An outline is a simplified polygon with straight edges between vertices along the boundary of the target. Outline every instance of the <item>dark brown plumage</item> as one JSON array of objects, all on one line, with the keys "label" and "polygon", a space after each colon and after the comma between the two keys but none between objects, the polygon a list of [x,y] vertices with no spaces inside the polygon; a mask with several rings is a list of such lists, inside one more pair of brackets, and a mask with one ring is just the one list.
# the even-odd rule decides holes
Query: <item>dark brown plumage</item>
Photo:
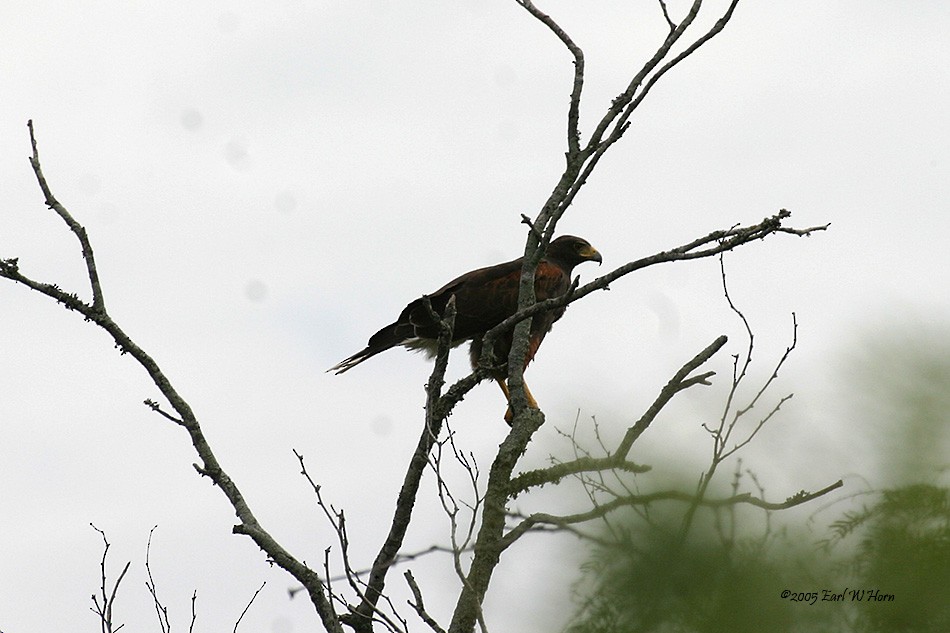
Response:
[{"label": "dark brown plumage", "polygon": [[[516,312],[520,277],[523,258],[468,272],[453,280],[429,296],[432,308],[439,316],[443,313],[450,297],[455,296],[456,317],[453,333],[453,347],[471,339],[470,358],[473,367],[477,366],[482,349],[482,337],[490,329]],[[396,320],[373,335],[364,349],[327,370],[339,374],[388,349],[398,346],[424,351],[431,357],[436,354],[439,324],[429,316],[421,297],[408,304]],[[601,255],[584,239],[566,235],[552,241],[538,266],[535,277],[535,290],[538,301],[562,295],[570,288],[573,267],[584,261],[602,261]],[[532,360],[543,339],[554,323],[565,312],[562,308],[533,316],[526,365]],[[508,397],[505,363],[510,349],[513,335],[510,331],[496,340],[492,355],[499,365],[493,375]],[[536,407],[536,403],[528,391],[529,404]]]}]

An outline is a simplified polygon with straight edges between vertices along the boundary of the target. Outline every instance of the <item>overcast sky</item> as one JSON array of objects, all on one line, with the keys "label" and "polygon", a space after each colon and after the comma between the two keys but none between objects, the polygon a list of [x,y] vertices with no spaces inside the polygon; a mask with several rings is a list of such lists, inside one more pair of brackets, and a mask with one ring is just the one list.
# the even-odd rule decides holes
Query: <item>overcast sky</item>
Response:
[{"label": "overcast sky", "polygon": [[[565,109],[570,88],[571,58],[556,39],[514,2],[297,1],[209,3],[35,2],[0,7],[0,257],[18,257],[23,274],[89,296],[77,242],[43,202],[28,163],[27,119],[34,119],[45,173],[57,197],[90,232],[110,314],[158,361],[196,412],[217,454],[273,536],[314,566],[334,542],[290,450],[303,452],[327,499],[347,511],[355,565],[368,566],[381,540],[420,424],[428,362],[395,349],[340,377],[323,371],[359,349],[409,301],[464,271],[520,256],[525,236],[519,215],[537,213],[563,167]],[[584,236],[603,253],[604,267],[579,266],[581,279],[737,223],[750,224],[787,207],[795,227],[831,223],[830,231],[805,239],[780,234],[726,257],[732,295],[756,328],[759,379],[791,340],[791,311],[797,313],[799,343],[775,396],[795,390],[792,410],[745,455],[776,499],[852,474],[877,475],[853,420],[837,400],[839,379],[867,331],[945,331],[950,318],[950,38],[950,5],[943,1],[741,2],[727,30],[659,83],[564,218],[560,231]],[[228,631],[261,582],[268,583],[242,622],[242,631],[314,631],[312,606],[285,593],[292,583],[245,538],[229,535],[235,517],[221,495],[195,474],[187,436],[140,404],[159,395],[135,362],[116,353],[105,334],[36,293],[0,282],[0,629],[5,633],[98,630],[88,597],[98,588],[101,542],[90,521],[109,534],[112,578],[131,560],[115,613],[130,631],[158,630],[144,585],[144,546],[153,525],[152,570],[176,630],[188,627],[191,591],[197,592],[197,631]],[[700,427],[723,397],[730,355],[742,351],[741,329],[722,299],[717,262],[703,261],[647,269],[572,307],[550,335],[527,377],[549,419],[527,464],[569,450],[553,431],[596,416],[607,438],[619,436],[681,364],[723,332],[733,339],[712,365],[721,379],[704,393],[690,394],[639,443],[633,459],[659,467],[674,453],[698,476],[709,444]],[[539,2],[586,51],[585,133],[665,34],[657,2]],[[535,536],[505,555],[487,604],[491,631],[551,631],[564,624],[570,583],[582,552],[571,539]],[[468,396],[450,420],[461,445],[475,454],[483,473],[505,432],[503,396],[487,383]],[[413,567],[434,613],[446,623],[458,588],[437,554]],[[407,551],[448,542],[448,527],[428,476]],[[466,368],[459,353],[449,371],[457,378]],[[668,2],[678,17],[684,2]]]}]

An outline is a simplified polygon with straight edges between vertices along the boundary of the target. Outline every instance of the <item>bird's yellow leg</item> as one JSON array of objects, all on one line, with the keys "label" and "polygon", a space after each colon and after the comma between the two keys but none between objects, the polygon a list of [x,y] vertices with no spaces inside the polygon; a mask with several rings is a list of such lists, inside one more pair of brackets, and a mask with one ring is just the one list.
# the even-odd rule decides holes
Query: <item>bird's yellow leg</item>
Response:
[{"label": "bird's yellow leg", "polygon": [[[513,418],[513,414],[510,403],[511,402],[510,391],[508,386],[504,378],[496,378],[496,381],[503,392],[509,405],[504,416],[505,421],[510,425]],[[523,382],[524,389],[527,400],[528,407],[534,409],[539,409],[540,407],[530,391],[526,382]]]}]

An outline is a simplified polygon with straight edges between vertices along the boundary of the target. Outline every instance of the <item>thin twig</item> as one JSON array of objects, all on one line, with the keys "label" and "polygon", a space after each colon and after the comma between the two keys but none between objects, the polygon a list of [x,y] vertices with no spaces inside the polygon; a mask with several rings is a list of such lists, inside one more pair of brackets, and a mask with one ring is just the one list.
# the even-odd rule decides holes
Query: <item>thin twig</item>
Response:
[{"label": "thin twig", "polygon": [[[456,549],[452,546],[436,545],[432,545],[422,550],[398,555],[392,562],[391,567],[396,567],[415,560],[431,553],[443,553],[454,554]],[[356,570],[352,570],[351,575],[357,577],[366,576],[372,572],[372,567]],[[346,580],[347,574],[338,574],[333,576],[328,576],[328,581]],[[463,552],[472,550],[470,546],[460,550]],[[292,593],[298,592],[301,588],[295,588]]]},{"label": "thin twig", "polygon": [[529,229],[535,236],[539,241],[543,239],[543,235],[533,223],[531,219],[525,214],[521,214],[522,224],[527,225]]},{"label": "thin twig", "polygon": [[150,549],[152,537],[157,525],[151,528],[147,543],[145,563],[147,575],[146,585],[152,598],[153,604],[159,621],[161,633],[169,633],[171,627],[169,621],[167,608],[160,601],[150,565]]},{"label": "thin twig", "polygon": [[574,292],[535,303],[518,311],[504,320],[486,333],[484,339],[484,348],[489,349],[492,342],[515,325],[538,313],[564,307],[596,291],[606,289],[616,280],[638,270],[663,263],[678,261],[684,261],[715,256],[743,245],[751,243],[778,232],[791,232],[797,235],[808,235],[814,232],[825,230],[828,225],[818,226],[790,231],[781,231],[783,221],[792,215],[786,210],[782,209],[776,214],[766,218],[754,225],[714,231],[703,237],[695,239],[678,247],[630,262],[577,288]]},{"label": "thin twig", "polygon": [[[344,574],[341,578],[346,580],[354,594],[361,600],[361,604],[371,604],[371,608],[361,611],[344,600],[338,599],[339,603],[351,612],[340,616],[338,620],[356,628],[379,620],[392,631],[400,631],[399,627],[393,622],[391,616],[383,612],[378,605],[379,598],[389,599],[380,593],[375,601],[370,601],[367,597],[370,587],[369,582],[364,582],[354,570],[349,558],[349,539],[346,527],[346,516],[342,509],[338,510],[331,504],[327,504],[323,499],[320,485],[316,484],[307,470],[303,455],[294,449],[293,452],[301,467],[301,475],[306,479],[314,493],[317,502],[337,536]],[[375,573],[379,573],[379,568],[375,563],[369,578]],[[393,617],[403,620],[394,610]]]},{"label": "thin twig", "polygon": [[[466,458],[458,449],[454,440],[454,434],[446,419],[447,438],[437,444],[429,460],[430,465],[436,477],[437,493],[444,512],[449,520],[449,532],[454,570],[463,587],[470,588],[462,563],[461,554],[471,549],[471,543],[479,514],[478,510],[483,501],[478,488],[478,467],[473,454]],[[442,474],[443,448],[447,443],[450,447],[457,463],[461,464],[467,475],[473,491],[473,504],[465,504],[469,511],[469,519],[466,532],[460,543],[458,536],[460,506]]]},{"label": "thin twig", "polygon": [[108,552],[111,546],[107,539],[105,532],[90,522],[91,527],[101,535],[103,542],[103,552],[100,564],[101,574],[101,582],[100,589],[102,601],[101,606],[95,594],[91,597],[95,608],[90,608],[99,616],[102,633],[115,633],[124,627],[123,623],[113,629],[113,608],[119,586],[130,566],[131,561],[127,562],[112,588],[111,592],[107,590],[107,584],[106,563]]},{"label": "thin twig", "polygon": [[719,419],[718,427],[714,428],[703,425],[710,434],[713,440],[712,453],[709,467],[699,478],[694,501],[684,514],[680,532],[680,539],[685,540],[695,515],[720,464],[739,450],[750,443],[767,422],[771,420],[785,402],[792,398],[791,394],[782,397],[769,413],[762,417],[743,440],[735,443],[731,449],[727,448],[731,437],[742,417],[751,410],[776,379],[780,370],[797,345],[797,322],[793,312],[793,340],[777,363],[771,375],[745,407],[735,407],[735,399],[739,388],[746,378],[751,365],[754,347],[754,332],[748,320],[740,309],[735,305],[729,292],[722,253],[720,256],[720,266],[723,294],[730,308],[738,317],[745,328],[748,340],[745,356],[740,366],[739,355],[733,356],[733,377],[722,414]]},{"label": "thin twig", "polygon": [[472,373],[460,379],[445,391],[439,402],[440,413],[446,415],[476,386],[489,375],[487,363],[494,342],[502,335],[512,330],[517,323],[524,321],[541,312],[563,308],[596,291],[608,289],[613,282],[636,271],[663,263],[704,258],[718,255],[777,233],[787,233],[799,236],[808,236],[816,232],[826,230],[830,225],[822,225],[799,229],[786,229],[781,223],[790,217],[791,213],[783,208],[777,214],[766,218],[754,225],[733,227],[725,230],[715,231],[675,248],[633,261],[605,274],[567,294],[535,303],[518,311],[487,332],[484,337],[482,362]]},{"label": "thin twig", "polygon": [[[678,501],[693,504],[697,499],[696,495],[679,491],[667,491],[655,493],[618,498],[603,504],[591,511],[561,516],[544,513],[532,514],[504,536],[503,543],[508,544],[536,525],[543,524],[560,527],[589,521],[624,507],[647,505],[661,501]],[[750,493],[744,493],[721,499],[699,499],[699,505],[715,508],[738,504],[746,504],[769,510],[783,510],[798,506],[825,495],[843,486],[843,481],[839,480],[815,492],[799,491],[782,502],[770,502],[754,496]]]},{"label": "thin twig", "polygon": [[264,587],[266,585],[266,581],[264,581],[261,586],[257,589],[244,609],[238,618],[233,628],[233,633],[237,633],[238,626],[243,618],[258,595]]},{"label": "thin twig", "polygon": [[659,4],[660,4],[663,15],[671,31],[675,30],[676,25],[671,18],[665,1],[663,0],[659,0]]},{"label": "thin twig", "polygon": [[44,195],[47,206],[58,214],[76,236],[80,243],[82,250],[82,255],[86,266],[93,297],[92,309],[97,312],[105,313],[104,301],[93,252],[89,239],[85,230],[58,201],[53,194],[42,171],[40,163],[37,143],[32,120],[28,120],[28,126],[32,150],[30,162],[38,182]]},{"label": "thin twig", "polygon": [[445,406],[442,390],[452,339],[455,316],[455,303],[454,296],[449,299],[443,315],[437,315],[426,297],[423,303],[429,313],[429,317],[438,323],[440,331],[436,361],[426,386],[425,423],[407,469],[398,496],[389,532],[373,562],[373,567],[360,602],[344,621],[358,633],[371,633],[371,615],[375,610],[384,588],[387,574],[397,557],[410,522],[421,478],[427,464],[430,453],[438,438],[444,422],[451,410],[451,406]]},{"label": "thin twig", "polygon": [[191,620],[189,626],[189,633],[193,633],[196,620],[196,610],[197,592],[196,588],[193,592],[191,599]]},{"label": "thin twig", "polygon": [[433,632],[438,633],[445,633],[444,629],[440,626],[434,618],[426,611],[421,591],[410,570],[408,570],[403,574],[411,591],[415,602],[407,601],[409,605],[413,608],[426,625],[428,625]]},{"label": "thin twig", "polygon": [[68,309],[76,311],[108,333],[120,353],[132,356],[147,373],[155,385],[177,414],[178,418],[153,407],[160,414],[184,428],[188,432],[192,445],[200,460],[194,467],[199,474],[209,477],[228,499],[240,522],[231,529],[233,533],[246,535],[279,566],[290,574],[307,589],[308,595],[324,626],[330,633],[342,633],[342,627],[336,619],[317,573],[299,561],[285,549],[262,527],[246,502],[238,486],[222,468],[205,436],[191,407],[179,393],[154,359],[133,341],[109,315],[106,310],[91,243],[85,230],[54,197],[40,166],[38,148],[31,120],[28,124],[32,150],[30,161],[48,205],[63,221],[75,235],[80,243],[93,297],[91,305],[80,299],[77,294],[64,291],[57,284],[38,282],[21,273],[17,258],[0,258],[0,276],[24,285],[61,303]]},{"label": "thin twig", "polygon": [[574,70],[570,103],[568,110],[567,127],[568,152],[569,160],[580,155],[580,133],[579,129],[580,107],[583,89],[585,64],[583,51],[557,23],[553,18],[539,10],[531,0],[515,0],[533,16],[551,30],[563,43],[573,57]]}]

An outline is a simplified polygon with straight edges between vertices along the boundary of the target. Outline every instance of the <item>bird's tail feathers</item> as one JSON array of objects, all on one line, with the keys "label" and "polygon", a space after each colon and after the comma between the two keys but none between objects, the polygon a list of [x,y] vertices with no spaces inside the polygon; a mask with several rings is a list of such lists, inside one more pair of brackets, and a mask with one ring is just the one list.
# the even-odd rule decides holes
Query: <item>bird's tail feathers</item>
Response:
[{"label": "bird's tail feathers", "polygon": [[372,350],[369,346],[363,350],[345,359],[327,370],[328,373],[332,372],[336,374],[341,374],[345,372],[371,357],[389,348]]},{"label": "bird's tail feathers", "polygon": [[407,328],[404,324],[397,322],[383,328],[371,337],[366,348],[344,360],[326,371],[341,374],[370,358],[382,352],[402,344],[413,336],[411,327]]}]

